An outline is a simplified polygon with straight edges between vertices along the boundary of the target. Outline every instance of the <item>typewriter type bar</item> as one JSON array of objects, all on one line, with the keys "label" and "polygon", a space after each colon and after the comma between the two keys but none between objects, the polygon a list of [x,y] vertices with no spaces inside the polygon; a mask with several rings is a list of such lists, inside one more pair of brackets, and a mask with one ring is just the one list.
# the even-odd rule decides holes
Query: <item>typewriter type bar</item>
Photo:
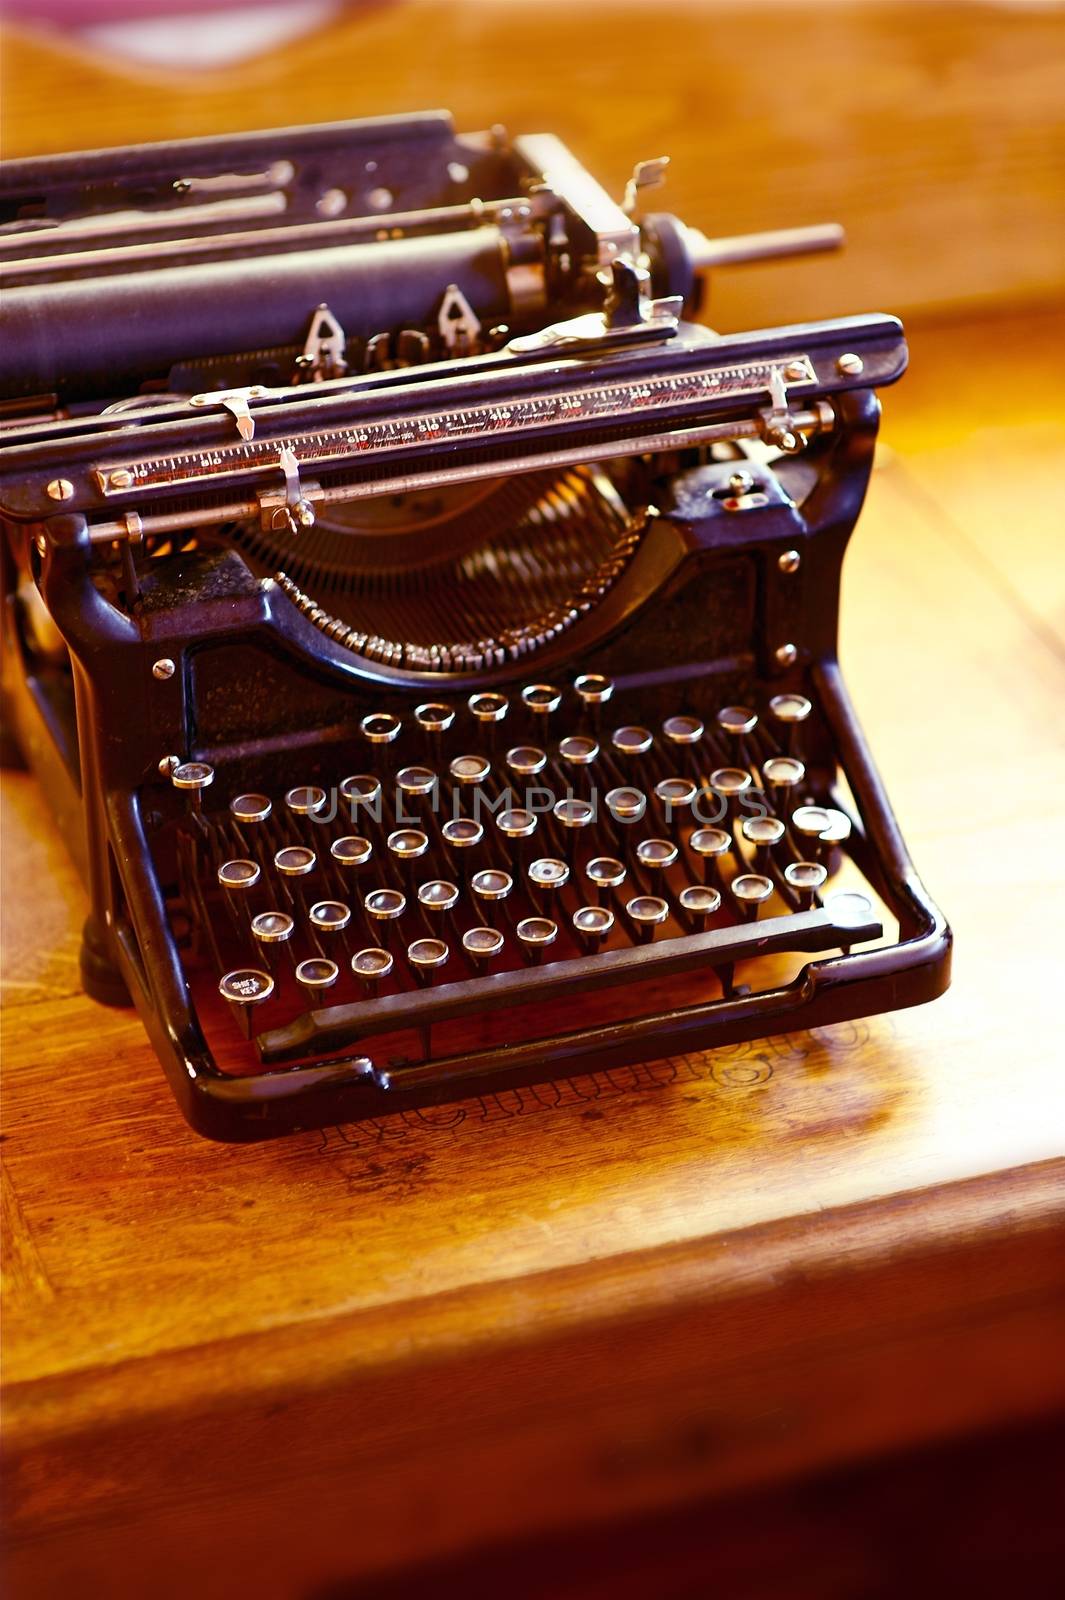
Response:
[{"label": "typewriter type bar", "polygon": [[0,447],[5,709],[81,859],[93,906],[81,948],[85,988],[101,1001],[136,1004],[186,1118],[210,1138],[247,1139],[844,1019],[933,998],[948,982],[950,931],[915,874],[849,702],[835,655],[840,567],[869,479],[878,422],[877,389],[900,378],[908,356],[898,321],[877,315],[720,336],[693,320],[709,266],[837,245],[834,226],[717,242],[643,202],[665,163],[642,162],[619,202],[549,136],[461,135],[435,114],[9,163],[0,175],[0,267],[10,336],[0,354]]}]

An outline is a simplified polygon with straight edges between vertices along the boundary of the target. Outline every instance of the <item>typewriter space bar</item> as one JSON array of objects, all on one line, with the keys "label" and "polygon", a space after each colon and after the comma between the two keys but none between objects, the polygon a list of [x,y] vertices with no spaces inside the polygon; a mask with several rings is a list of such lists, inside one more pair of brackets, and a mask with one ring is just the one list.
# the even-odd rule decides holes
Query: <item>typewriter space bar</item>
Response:
[{"label": "typewriter space bar", "polygon": [[558,962],[440,985],[430,990],[409,992],[311,1011],[283,1027],[264,1032],[255,1039],[263,1064],[275,1065],[342,1048],[373,1035],[475,1014],[485,1008],[562,999],[585,991],[677,974],[701,966],[711,968],[780,951],[820,952],[879,938],[883,926],[871,918],[857,922],[823,907],[766,920]]}]

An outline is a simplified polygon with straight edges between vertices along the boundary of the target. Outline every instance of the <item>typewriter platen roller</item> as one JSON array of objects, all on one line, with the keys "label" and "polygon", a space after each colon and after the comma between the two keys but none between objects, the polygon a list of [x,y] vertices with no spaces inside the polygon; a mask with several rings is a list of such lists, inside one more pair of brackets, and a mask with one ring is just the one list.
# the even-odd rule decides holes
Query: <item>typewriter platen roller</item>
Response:
[{"label": "typewriter platen roller", "polygon": [[643,163],[619,205],[551,137],[459,136],[436,114],[10,163],[0,183],[5,339],[0,355],[6,712],[83,866],[93,902],[81,956],[86,989],[101,1001],[136,1002],[187,1118],[211,1137],[251,1138],[925,1001],[948,982],[950,932],[914,873],[847,697],[835,655],[840,567],[868,480],[879,417],[875,390],[902,375],[907,353],[898,321],[881,315],[722,336],[693,321],[709,266],[837,244],[833,227],[716,242],[641,203],[664,163]]}]

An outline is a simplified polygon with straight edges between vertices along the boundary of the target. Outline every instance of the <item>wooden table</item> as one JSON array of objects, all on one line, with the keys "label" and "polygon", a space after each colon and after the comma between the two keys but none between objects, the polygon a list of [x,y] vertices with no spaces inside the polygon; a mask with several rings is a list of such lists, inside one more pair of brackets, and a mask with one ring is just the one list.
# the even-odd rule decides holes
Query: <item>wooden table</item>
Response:
[{"label": "wooden table", "polygon": [[[956,927],[955,984],[932,1008],[251,1148],[212,1146],[182,1124],[138,1023],[78,993],[77,932],[86,909],[26,776],[5,774],[3,810],[4,1377],[8,1468],[8,1592],[19,1599],[338,1596],[350,1580],[493,1545],[566,1541],[551,1600],[589,1600],[586,1563],[609,1565],[616,1535],[592,1530],[705,1506],[716,1574],[741,1573],[791,1600],[881,1591],[886,1520],[898,1526],[867,1473],[926,1444],[954,1454],[905,1469],[954,1548],[983,1551],[963,1509],[945,1516],[941,1474],[956,1474],[972,1440],[998,1427],[1042,1440],[1011,1493],[1042,1503],[1034,1486],[1063,1399],[1065,1127],[1059,999],[1064,758],[1065,575],[1059,551],[1065,440],[1055,411],[1065,316],[994,316],[987,309],[1059,296],[1061,102],[1057,71],[1065,9],[884,3],[793,6],[413,0],[352,9],[297,45],[205,76],[127,71],[114,59],[12,30],[2,53],[5,155],[448,104],[462,129],[547,127],[563,136],[615,194],[637,158],[668,149],[674,158],[663,204],[723,233],[841,217],[851,247],[839,258],[720,275],[712,298],[720,327],[764,324],[873,306],[924,317],[912,327],[913,368],[886,402],[885,448],[849,559],[844,594],[844,667],[921,872]],[[869,1581],[832,1588],[818,1562],[840,1531],[811,1505],[811,1474],[834,1473],[828,1495],[852,1513],[851,1482],[876,1499],[864,1533],[853,1522],[844,1558],[861,1555]],[[634,1561],[627,1595],[662,1594]]]},{"label": "wooden table", "polygon": [[1051,413],[1065,318],[1048,314],[917,328],[910,376],[888,396],[883,451],[845,576],[843,662],[919,866],[956,928],[955,986],[942,1001],[921,1010],[246,1148],[211,1146],[185,1130],[137,1021],[79,996],[75,948],[85,900],[27,776],[7,774],[4,790],[5,1379],[13,1594],[292,1596],[401,1564],[732,1491],[991,1426],[1040,1420],[1065,1401],[1062,1343],[1065,1098],[1060,1041],[1065,585],[1058,545],[1065,440]]}]

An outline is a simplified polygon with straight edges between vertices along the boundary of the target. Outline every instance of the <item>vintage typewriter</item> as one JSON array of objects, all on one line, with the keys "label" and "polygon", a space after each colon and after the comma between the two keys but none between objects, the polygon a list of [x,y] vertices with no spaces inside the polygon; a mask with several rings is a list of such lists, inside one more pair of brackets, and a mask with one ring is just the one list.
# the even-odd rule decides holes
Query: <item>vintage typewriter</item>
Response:
[{"label": "vintage typewriter", "polygon": [[643,163],[617,204],[552,136],[457,135],[445,114],[434,114],[13,162],[2,173],[1,469],[7,726],[43,784],[92,894],[81,954],[85,990],[107,1004],[136,1003],[187,1119],[210,1137],[246,1139],[911,1005],[938,995],[948,982],[950,932],[914,872],[845,691],[835,655],[841,562],[871,473],[880,387],[902,375],[907,352],[899,322],[884,314],[720,336],[692,320],[708,266],[836,243],[832,228],[717,242],[644,203],[664,163]]}]

